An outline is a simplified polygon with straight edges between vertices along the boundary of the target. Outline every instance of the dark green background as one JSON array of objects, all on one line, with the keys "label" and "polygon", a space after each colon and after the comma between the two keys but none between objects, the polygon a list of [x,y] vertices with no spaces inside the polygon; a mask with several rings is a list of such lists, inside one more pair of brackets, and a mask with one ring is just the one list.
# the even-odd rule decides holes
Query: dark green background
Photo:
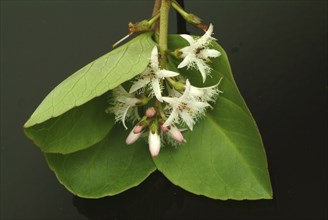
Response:
[{"label": "dark green background", "polygon": [[[327,145],[327,121],[325,104],[327,99],[326,85],[327,81],[327,1],[185,1],[186,8],[202,17],[206,23],[214,23],[215,36],[228,53],[235,78],[243,95],[259,126],[267,152],[274,193],[274,201],[218,201],[191,194],[171,184],[159,173],[155,173],[141,185],[117,196],[96,200],[81,199],[73,196],[61,186],[47,165],[40,150],[24,137],[22,126],[37,106],[52,88],[80,67],[110,50],[113,43],[127,33],[127,22],[145,19],[151,13],[153,1],[122,1],[1,1],[1,211],[1,219],[185,219],[327,219],[327,209],[323,202],[327,200]],[[175,14],[172,12],[171,33],[176,33]],[[194,34],[202,33],[189,26],[188,30]]]}]

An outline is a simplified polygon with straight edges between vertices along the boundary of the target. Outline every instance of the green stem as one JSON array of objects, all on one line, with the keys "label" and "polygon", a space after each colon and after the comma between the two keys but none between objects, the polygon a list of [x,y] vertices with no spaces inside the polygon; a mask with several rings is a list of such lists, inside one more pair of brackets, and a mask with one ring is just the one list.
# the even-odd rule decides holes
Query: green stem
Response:
[{"label": "green stem", "polygon": [[169,77],[166,77],[168,78],[164,78],[168,81],[169,84],[173,86],[173,88],[177,90],[178,91],[183,92],[185,88],[185,84],[182,83],[178,81],[176,81],[173,79]]},{"label": "green stem", "polygon": [[161,4],[161,0],[155,0],[154,7],[153,6],[152,16],[153,16],[160,10]]},{"label": "green stem", "polygon": [[201,29],[205,31],[206,32],[208,28],[208,26],[203,24],[202,21],[202,19],[195,15],[191,13],[186,12],[179,4],[176,0],[172,0],[172,6],[187,22],[195,26],[196,27]]},{"label": "green stem", "polygon": [[173,0],[172,5],[175,10],[184,18],[186,19],[189,15],[190,14],[186,12],[175,0]]},{"label": "green stem", "polygon": [[[155,0],[154,7],[153,6],[152,16],[155,16],[155,14],[160,13],[161,1],[162,0]],[[157,19],[156,22],[152,25],[151,29],[156,33],[158,32],[159,25],[159,21]],[[157,36],[157,35],[158,34],[154,35]]]},{"label": "green stem", "polygon": [[158,17],[159,19],[160,14],[158,11],[148,22],[151,27],[153,25],[156,20],[157,22]]},{"label": "green stem", "polygon": [[158,114],[163,121],[165,121],[167,118],[164,111],[162,107],[162,105],[157,99],[155,105],[156,105]]},{"label": "green stem", "polygon": [[170,0],[162,0],[162,2],[160,10],[160,24],[159,43],[159,49],[161,57],[160,62],[160,63],[163,69],[164,68],[166,64],[166,54],[167,48],[168,28],[168,21],[169,13],[171,2]]}]

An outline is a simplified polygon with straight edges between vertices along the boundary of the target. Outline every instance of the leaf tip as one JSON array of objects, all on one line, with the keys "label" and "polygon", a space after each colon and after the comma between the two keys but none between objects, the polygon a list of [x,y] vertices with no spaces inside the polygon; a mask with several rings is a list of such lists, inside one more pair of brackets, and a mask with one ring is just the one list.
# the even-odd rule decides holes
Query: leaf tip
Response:
[{"label": "leaf tip", "polygon": [[24,123],[23,128],[24,129],[30,127],[30,119],[29,119]]}]

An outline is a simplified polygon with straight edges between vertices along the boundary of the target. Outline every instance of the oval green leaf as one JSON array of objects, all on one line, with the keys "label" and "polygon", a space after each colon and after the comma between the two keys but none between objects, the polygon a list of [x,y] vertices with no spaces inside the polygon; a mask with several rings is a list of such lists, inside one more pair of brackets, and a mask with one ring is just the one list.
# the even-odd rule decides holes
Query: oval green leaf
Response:
[{"label": "oval green leaf", "polygon": [[87,65],[76,72],[61,83],[51,91],[38,107],[27,122],[25,123],[24,127],[29,127],[43,122],[53,117],[56,117],[77,106],[79,106],[87,102],[95,97],[99,96],[112,89],[124,82],[132,78],[144,70],[148,64],[151,51],[155,44],[151,37],[151,33],[146,33],[140,35],[122,46],[106,54]]},{"label": "oval green leaf", "polygon": [[107,102],[108,96],[105,94],[94,99],[81,106],[72,109],[60,116],[48,120],[43,123],[32,126],[24,129],[26,136],[30,138],[43,152],[50,153],[57,153],[66,154],[90,147],[103,139],[114,125],[114,118],[112,114],[105,113],[105,110],[108,105]]},{"label": "oval green leaf", "polygon": [[[186,132],[184,135],[188,142],[176,148],[170,147],[162,148],[160,155],[153,160],[157,167],[170,181],[186,190],[196,194],[203,195],[211,198],[224,200],[229,199],[241,200],[246,199],[272,199],[272,192],[268,170],[266,156],[263,144],[255,122],[252,116],[239,92],[232,75],[226,53],[218,44],[213,43],[212,47],[220,51],[223,55],[212,60],[212,79],[208,76],[209,82],[213,84],[223,77],[220,88],[223,92],[219,97],[213,109],[208,111],[204,119],[200,120],[192,132]],[[201,79],[199,71],[182,69],[183,74],[188,75],[193,84],[200,86]],[[173,49],[185,46],[187,44],[178,36],[171,36],[170,41]]]},{"label": "oval green leaf", "polygon": [[124,130],[122,125],[116,125],[105,139],[99,143],[87,149],[67,155],[55,154],[46,154],[46,158],[50,167],[55,173],[60,182],[72,193],[85,198],[98,198],[117,194],[139,184],[156,169],[149,152],[147,145],[142,140],[132,145],[126,145],[124,141],[128,133]]}]

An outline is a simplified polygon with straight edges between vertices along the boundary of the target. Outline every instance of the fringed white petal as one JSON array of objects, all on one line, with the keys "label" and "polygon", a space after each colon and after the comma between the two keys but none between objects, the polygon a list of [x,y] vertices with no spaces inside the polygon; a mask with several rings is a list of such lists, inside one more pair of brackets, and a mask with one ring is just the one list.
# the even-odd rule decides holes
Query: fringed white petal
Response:
[{"label": "fringed white petal", "polygon": [[170,115],[167,120],[166,120],[162,126],[164,127],[168,127],[169,126],[176,120],[177,120],[178,116],[179,116],[177,111],[174,109],[173,109]]},{"label": "fringed white petal", "polygon": [[113,89],[114,96],[129,96],[128,92],[125,90],[123,86],[120,85],[118,86],[117,87]]},{"label": "fringed white petal", "polygon": [[127,129],[128,129],[125,123],[125,119],[127,115],[128,109],[129,111],[130,106],[127,106],[124,112],[123,112],[121,120],[123,125],[127,131]]},{"label": "fringed white petal", "polygon": [[175,99],[177,98],[166,97],[162,97],[163,100],[168,103],[172,105],[176,102]]},{"label": "fringed white petal", "polygon": [[158,78],[154,78],[151,82],[152,87],[154,94],[159,101],[162,102],[163,102],[162,95],[161,96],[160,80]]},{"label": "fringed white petal", "polygon": [[148,77],[144,78],[141,78],[139,79],[135,82],[134,83],[131,87],[129,91],[129,93],[131,93],[135,92],[140,89],[144,87],[150,82],[150,78]]},{"label": "fringed white petal", "polygon": [[185,90],[181,97],[179,98],[180,102],[183,102],[187,100],[187,102],[190,97],[189,93],[190,94],[191,85],[189,79],[186,80]]},{"label": "fringed white petal", "polygon": [[196,60],[195,60],[197,67],[201,74],[203,79],[203,83],[205,82],[207,74],[209,68],[203,60],[199,59],[198,59]]},{"label": "fringed white petal", "polygon": [[178,68],[180,68],[178,69],[188,66],[189,68],[189,65],[193,62],[192,55],[187,55],[189,56],[186,56],[183,60],[177,67]]},{"label": "fringed white petal", "polygon": [[179,74],[179,73],[163,69],[158,71],[157,70],[156,74],[158,78],[173,77],[178,76]]},{"label": "fringed white petal", "polygon": [[151,68],[155,71],[153,72],[157,72],[159,69],[158,55],[158,51],[157,46],[154,46],[153,50],[152,48],[150,63]]},{"label": "fringed white petal", "polygon": [[220,92],[221,91],[217,88],[219,84],[218,82],[218,84],[208,87],[200,88],[192,86],[191,87],[190,91],[190,95],[194,97],[198,100],[205,101],[203,102],[215,101],[216,97]]},{"label": "fringed white petal", "polygon": [[211,23],[208,29],[205,34],[196,41],[195,45],[197,45],[199,47],[204,47],[208,45],[212,40],[216,40],[216,39],[212,37],[213,31],[213,26]]},{"label": "fringed white petal", "polygon": [[184,34],[179,35],[186,40],[187,40],[190,45],[193,45],[195,42],[195,40],[193,39],[194,38],[189,35],[185,34]]},{"label": "fringed white petal", "polygon": [[186,110],[185,110],[181,112],[180,115],[183,120],[189,128],[191,130],[193,130],[193,126],[195,122],[193,118]]},{"label": "fringed white petal", "polygon": [[198,55],[200,57],[204,59],[207,59],[209,57],[216,58],[214,57],[218,57],[222,54],[220,52],[214,49],[204,49],[200,51]]},{"label": "fringed white petal", "polygon": [[188,107],[192,109],[193,111],[198,112],[204,111],[205,108],[210,106],[207,102],[195,101],[188,103]]},{"label": "fringed white petal", "polygon": [[203,88],[199,88],[197,87],[191,86],[190,91],[190,95],[193,95],[191,96],[199,98],[203,97],[204,93],[204,89]]}]

